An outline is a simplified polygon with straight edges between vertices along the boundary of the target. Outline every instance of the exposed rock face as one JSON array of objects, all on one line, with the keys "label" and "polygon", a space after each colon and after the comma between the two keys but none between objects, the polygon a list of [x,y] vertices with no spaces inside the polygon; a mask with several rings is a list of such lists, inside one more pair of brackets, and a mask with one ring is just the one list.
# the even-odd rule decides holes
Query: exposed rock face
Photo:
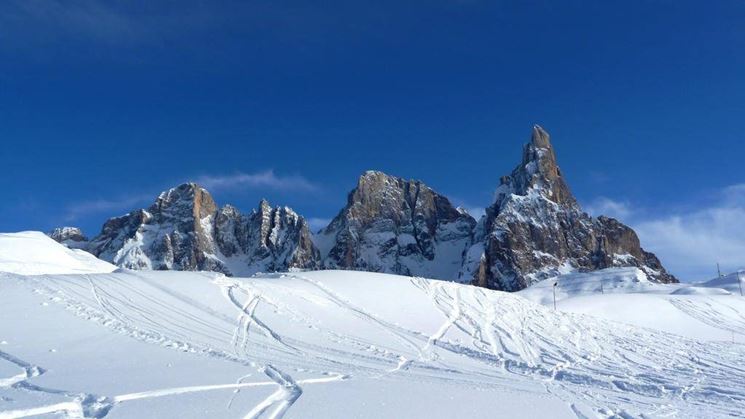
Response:
[{"label": "exposed rock face", "polygon": [[192,183],[187,183],[160,194],[153,205],[146,210],[137,210],[123,216],[110,219],[104,224],[101,234],[92,240],[88,250],[95,255],[119,266],[131,269],[178,270],[205,270],[229,272],[223,263],[217,258],[213,237],[213,223],[216,211],[216,204],[207,191]]},{"label": "exposed rock face", "polygon": [[475,221],[470,215],[452,206],[448,199],[418,181],[402,179],[374,171],[368,171],[360,177],[356,188],[349,194],[347,205],[318,236],[316,240],[324,258],[324,267],[373,271],[447,279],[455,279],[462,263],[462,254],[470,240]]},{"label": "exposed rock face", "polygon": [[[318,250],[313,244],[310,231],[304,219],[289,208],[285,207],[271,207],[267,201],[262,200],[257,209],[247,216],[243,216],[234,208],[230,206],[223,207],[217,214],[216,229],[216,241],[221,252],[235,270],[245,273],[285,271],[291,268],[312,269],[320,268],[320,256]],[[241,266],[249,267],[241,269]]]},{"label": "exposed rock face", "polygon": [[52,239],[70,248],[82,249],[87,247],[88,243],[88,239],[78,227],[59,227],[46,234]]},{"label": "exposed rock face", "polygon": [[313,246],[304,219],[288,208],[272,208],[263,200],[260,207],[249,216],[242,216],[235,207],[227,206],[219,209],[208,192],[194,183],[187,183],[162,193],[151,207],[146,210],[137,210],[121,217],[112,218],[104,224],[101,234],[92,240],[87,250],[100,258],[129,269],[190,270],[218,271],[227,274],[251,274],[261,270],[286,270],[290,268],[318,268],[318,251]]},{"label": "exposed rock face", "polygon": [[465,255],[461,278],[472,278],[475,285],[510,291],[522,289],[540,280],[564,272],[576,270],[593,270],[619,266],[636,266],[641,268],[653,282],[678,282],[673,276],[667,273],[653,254],[642,250],[635,231],[615,220],[605,217],[593,218],[582,211],[569,189],[556,162],[555,154],[548,135],[542,128],[535,126],[531,140],[524,148],[522,163],[508,176],[503,177],[494,202],[476,229],[471,247]]},{"label": "exposed rock face", "polygon": [[365,172],[348,196],[346,205],[327,227],[313,238],[304,219],[287,207],[272,207],[264,200],[247,216],[228,204],[219,209],[208,192],[195,184],[187,183],[162,193],[151,207],[108,220],[99,235],[89,242],[78,229],[66,227],[49,233],[56,240],[86,250],[103,259],[130,269],[210,270],[232,275],[249,275],[259,271],[285,271],[293,268],[310,269],[354,269],[470,282],[483,287],[511,291],[520,290],[537,281],[566,272],[595,270],[611,267],[639,267],[651,281],[678,282],[663,267],[655,255],[642,249],[635,231],[614,219],[606,217],[592,218],[581,210],[559,168],[549,134],[535,125],[530,142],[523,148],[522,161],[509,176],[502,177],[493,203],[478,223],[464,211],[454,207],[447,199],[419,181],[403,179],[375,171]]}]

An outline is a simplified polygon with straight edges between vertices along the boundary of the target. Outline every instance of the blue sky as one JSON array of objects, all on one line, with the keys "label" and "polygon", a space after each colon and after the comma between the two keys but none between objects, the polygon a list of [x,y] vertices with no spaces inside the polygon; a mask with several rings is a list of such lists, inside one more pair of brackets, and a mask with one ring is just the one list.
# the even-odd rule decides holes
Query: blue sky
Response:
[{"label": "blue sky", "polygon": [[205,182],[219,203],[232,203],[248,212],[262,197],[291,206],[318,225],[337,213],[362,170],[373,169],[422,180],[466,208],[489,206],[498,178],[514,168],[534,122],[550,131],[564,172],[577,196],[592,213],[610,213],[638,229],[644,243],[675,273],[688,280],[710,276],[718,259],[726,270],[745,266],[745,135],[742,127],[745,111],[745,3],[738,0],[707,2],[668,1],[612,2],[351,1],[309,2],[120,2],[13,0],[0,3],[0,158],[2,162],[0,231],[47,230],[56,225],[78,225],[95,235],[106,218],[149,205],[159,191],[189,179]]}]

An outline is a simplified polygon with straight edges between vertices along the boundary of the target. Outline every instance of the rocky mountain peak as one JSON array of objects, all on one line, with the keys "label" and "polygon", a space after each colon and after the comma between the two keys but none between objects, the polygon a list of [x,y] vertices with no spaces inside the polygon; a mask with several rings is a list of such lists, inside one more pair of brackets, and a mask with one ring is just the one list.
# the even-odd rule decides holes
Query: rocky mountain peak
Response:
[{"label": "rocky mountain peak", "polygon": [[347,205],[319,235],[318,242],[325,259],[324,263],[326,267],[370,270],[447,279],[455,278],[466,242],[470,237],[475,220],[468,214],[457,210],[448,199],[417,180],[407,180],[376,171],[367,171],[361,175],[355,188],[349,193]]},{"label": "rocky mountain peak", "polygon": [[[593,218],[583,212],[570,190],[558,165],[555,151],[547,131],[535,124],[528,143],[523,146],[521,163],[508,175],[501,178],[495,200],[478,223],[463,209],[454,207],[449,199],[418,180],[409,180],[377,171],[364,171],[348,195],[346,205],[330,223],[315,236],[311,235],[306,221],[290,208],[272,205],[263,198],[248,215],[229,205],[218,208],[210,193],[195,183],[185,183],[161,193],[150,207],[108,220],[97,237],[84,246],[94,255],[123,267],[137,269],[209,270],[236,275],[250,275],[259,271],[282,271],[294,268],[315,269],[319,268],[364,270],[469,282],[486,287],[512,291],[524,288],[535,282],[561,273],[627,266],[640,267],[652,282],[676,282],[655,256],[642,248],[634,231],[616,220],[605,217]],[[84,244],[81,232],[69,228],[50,233],[55,239]]]},{"label": "rocky mountain peak", "polygon": [[522,289],[535,282],[564,272],[601,269],[610,267],[633,266],[641,268],[653,282],[677,282],[675,278],[666,272],[657,258],[642,248],[634,231],[616,220],[605,217],[594,219],[583,212],[566,183],[558,166],[555,153],[547,132],[537,125],[533,129],[530,141],[524,146],[522,160],[509,176],[503,177],[493,205],[487,209],[487,214],[476,230],[473,243],[465,255],[461,275],[466,278],[472,277],[477,285],[511,291]]},{"label": "rocky mountain peak", "polygon": [[393,219],[397,223],[401,221],[402,211],[407,204],[406,195],[412,183],[378,171],[367,171],[359,177],[356,188],[349,193],[347,209],[351,218],[363,224],[367,224],[381,217]]},{"label": "rocky mountain peak", "polygon": [[295,268],[317,268],[320,262],[318,251],[313,245],[305,220],[286,207],[273,207],[264,199],[247,217],[230,204],[219,209],[209,192],[195,183],[185,183],[161,193],[152,205],[146,210],[135,210],[124,216],[110,219],[104,225],[101,234],[93,239],[87,250],[105,260],[130,269],[206,270],[222,272],[229,275],[249,275],[259,271],[274,271]]},{"label": "rocky mountain peak", "polygon": [[530,144],[535,148],[550,149],[551,147],[549,134],[539,125],[535,124],[532,131]]},{"label": "rocky mountain peak", "polygon": [[270,212],[272,210],[272,206],[269,202],[268,200],[262,198],[260,201],[257,209],[259,212],[266,213]]},{"label": "rocky mountain peak", "polygon": [[534,125],[530,141],[524,146],[521,164],[517,166],[509,176],[503,176],[500,180],[501,184],[497,194],[497,201],[510,194],[527,195],[532,192],[537,192],[542,196],[560,205],[577,206],[576,200],[569,189],[557,163],[555,151],[550,141],[550,136],[540,125]]},{"label": "rocky mountain peak", "polygon": [[89,240],[79,228],[66,226],[56,228],[46,234],[54,240],[71,248],[84,248],[87,244]]},{"label": "rocky mountain peak", "polygon": [[250,266],[263,271],[279,271],[294,268],[312,269],[320,267],[320,253],[313,243],[311,233],[304,218],[300,216],[288,207],[272,206],[267,200],[262,199],[258,206],[244,222],[248,239],[243,247],[243,251],[247,256]]},{"label": "rocky mountain peak", "polygon": [[166,217],[170,216],[181,217],[187,216],[190,213],[195,219],[200,220],[209,216],[214,215],[217,210],[217,206],[214,200],[207,190],[192,182],[189,182],[170,189],[161,193],[149,210],[152,214],[159,214]]}]

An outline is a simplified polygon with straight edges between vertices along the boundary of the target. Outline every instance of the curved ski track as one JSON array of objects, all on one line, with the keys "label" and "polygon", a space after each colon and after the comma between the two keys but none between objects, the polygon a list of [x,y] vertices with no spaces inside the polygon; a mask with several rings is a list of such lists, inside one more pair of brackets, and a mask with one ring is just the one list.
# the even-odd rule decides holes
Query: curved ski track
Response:
[{"label": "curved ski track", "polygon": [[[578,417],[709,416],[740,415],[745,404],[745,348],[741,345],[696,342],[677,336],[575,314],[552,311],[513,295],[440,281],[412,278],[409,285],[417,288],[433,315],[441,317],[441,326],[432,332],[407,328],[394,319],[386,319],[323,281],[298,274],[272,274],[260,278],[240,279],[202,273],[222,294],[226,306],[216,308],[205,305],[143,274],[126,272],[113,274],[28,277],[36,291],[65,306],[74,314],[141,341],[253,367],[267,376],[269,381],[236,383],[160,389],[120,395],[71,394],[64,391],[39,388],[28,382],[43,373],[44,369],[0,351],[0,360],[17,365],[22,372],[12,377],[0,379],[0,386],[66,395],[71,401],[29,409],[0,412],[1,419],[57,412],[73,417],[102,418],[116,405],[143,399],[223,389],[241,390],[261,386],[274,386],[278,389],[243,416],[247,418],[281,418],[303,394],[302,387],[363,377],[385,380],[416,380],[447,381],[480,388],[517,388],[552,395],[566,401],[568,409]],[[736,313],[721,313],[680,301],[675,306],[706,322],[721,323],[722,314],[728,316],[725,329],[745,334],[745,320]],[[355,317],[365,328],[330,324],[321,314]],[[295,381],[288,371],[300,371],[317,377]],[[309,331],[303,335],[292,330]]]}]

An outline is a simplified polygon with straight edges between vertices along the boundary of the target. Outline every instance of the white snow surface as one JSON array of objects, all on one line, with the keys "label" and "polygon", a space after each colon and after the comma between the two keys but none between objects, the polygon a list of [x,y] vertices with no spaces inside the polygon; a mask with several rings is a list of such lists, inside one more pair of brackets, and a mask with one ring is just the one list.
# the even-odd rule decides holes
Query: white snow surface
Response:
[{"label": "white snow surface", "polygon": [[745,298],[726,289],[737,289],[736,274],[704,283],[692,284],[660,284],[647,281],[645,273],[637,268],[611,268],[589,273],[575,273],[546,279],[516,294],[548,307],[553,307],[553,286],[556,282],[557,310],[590,315],[638,326],[676,334],[700,341],[711,341],[745,343]]},{"label": "white snow surface", "polygon": [[[356,418],[548,417],[567,418],[602,417],[714,417],[741,416],[745,401],[745,299],[734,295],[673,295],[685,286],[662,286],[645,282],[634,269],[617,269],[595,274],[573,274],[578,290],[565,289],[556,311],[521,296],[449,282],[365,272],[329,271],[260,274],[250,278],[230,278],[212,272],[132,271],[122,269],[111,273],[34,275],[0,274],[0,419],[39,415],[96,418],[176,417],[181,418]],[[611,321],[612,311],[624,306],[635,320]],[[547,289],[540,284],[523,295],[544,302]],[[582,301],[593,315],[576,313]],[[635,324],[645,315],[653,320],[653,325]],[[604,284],[604,295],[591,291],[600,282]]]},{"label": "white snow surface", "polygon": [[111,272],[117,268],[113,265],[99,259],[89,253],[78,249],[70,249],[58,243],[43,233],[36,231],[26,231],[15,233],[0,233],[0,272],[7,272],[26,275],[49,274],[98,273]]}]

